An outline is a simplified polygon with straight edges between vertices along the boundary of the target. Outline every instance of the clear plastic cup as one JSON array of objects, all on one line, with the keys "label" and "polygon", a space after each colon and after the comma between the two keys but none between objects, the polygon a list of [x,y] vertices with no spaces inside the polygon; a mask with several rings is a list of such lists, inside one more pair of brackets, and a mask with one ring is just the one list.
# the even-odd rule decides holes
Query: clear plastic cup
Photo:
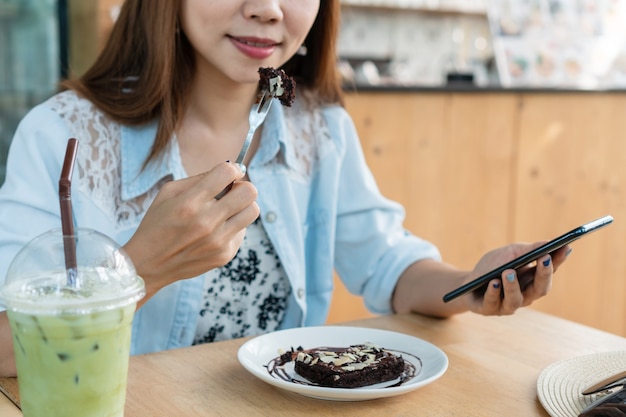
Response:
[{"label": "clear plastic cup", "polygon": [[61,228],[50,231],[32,240],[17,254],[8,269],[6,280],[0,288],[0,301],[7,312],[12,331],[18,376],[21,407],[24,417],[118,417],[124,414],[132,321],[138,300],[145,296],[144,281],[137,275],[130,259],[113,240],[95,230],[77,228],[73,237],[76,247],[76,259],[75,284],[68,281]]}]

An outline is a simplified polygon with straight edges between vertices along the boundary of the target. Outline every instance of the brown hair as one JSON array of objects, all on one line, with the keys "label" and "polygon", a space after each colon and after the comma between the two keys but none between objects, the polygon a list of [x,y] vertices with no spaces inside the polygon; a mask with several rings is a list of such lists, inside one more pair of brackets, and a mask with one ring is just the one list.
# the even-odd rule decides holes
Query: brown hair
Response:
[{"label": "brown hair", "polygon": [[[159,118],[159,125],[155,142],[147,162],[158,155],[166,146],[183,115],[187,95],[195,68],[195,60],[191,45],[179,28],[180,0],[125,0],[117,21],[112,30],[108,40],[95,62],[80,78],[63,82],[61,87],[72,89],[92,102],[113,119],[123,124],[140,125]],[[320,0],[319,12],[305,41],[307,55],[294,55],[282,68],[295,79],[299,89],[305,88],[316,93],[322,103],[343,103],[343,96],[336,64],[336,40],[339,28],[340,10],[339,0]]]}]

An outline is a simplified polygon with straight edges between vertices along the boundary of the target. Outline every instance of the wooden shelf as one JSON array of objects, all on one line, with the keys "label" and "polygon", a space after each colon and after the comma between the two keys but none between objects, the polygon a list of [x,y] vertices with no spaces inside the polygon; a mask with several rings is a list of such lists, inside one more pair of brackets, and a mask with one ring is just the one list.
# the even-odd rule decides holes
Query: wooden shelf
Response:
[{"label": "wooden shelf", "polygon": [[486,16],[487,14],[486,10],[470,10],[458,9],[447,7],[438,7],[434,8],[417,5],[404,4],[399,1],[389,1],[385,2],[379,1],[363,2],[352,0],[342,0],[341,5],[345,8],[360,8],[376,10],[405,10],[436,15],[454,15],[477,16]]}]

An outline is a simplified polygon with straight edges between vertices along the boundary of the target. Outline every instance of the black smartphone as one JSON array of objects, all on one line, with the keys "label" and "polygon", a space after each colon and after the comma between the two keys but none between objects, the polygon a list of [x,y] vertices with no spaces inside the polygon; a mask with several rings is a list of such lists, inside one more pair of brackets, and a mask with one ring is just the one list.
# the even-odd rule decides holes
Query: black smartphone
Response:
[{"label": "black smartphone", "polygon": [[[530,263],[547,254],[549,254],[591,232],[599,229],[613,222],[613,216],[607,215],[578,227],[523,255],[507,263],[444,295],[443,301],[448,302],[458,297],[467,293],[478,289],[482,286],[486,286],[491,279],[500,278],[502,273],[508,269],[518,269]],[[530,282],[527,282],[522,287],[523,290]]]}]

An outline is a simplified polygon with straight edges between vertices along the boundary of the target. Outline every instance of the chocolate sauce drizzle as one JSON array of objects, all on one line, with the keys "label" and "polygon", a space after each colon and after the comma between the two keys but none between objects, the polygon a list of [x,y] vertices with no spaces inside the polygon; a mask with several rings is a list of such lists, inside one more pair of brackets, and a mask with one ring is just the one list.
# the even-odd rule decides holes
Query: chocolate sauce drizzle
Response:
[{"label": "chocolate sauce drizzle", "polygon": [[[273,377],[288,382],[296,384],[319,387],[320,385],[309,381],[297,374],[294,370],[292,366],[287,366],[294,361],[298,352],[303,351],[302,346],[294,350],[293,346],[290,350],[270,360],[265,366],[269,374]],[[422,362],[420,358],[413,354],[407,352],[388,349],[384,350],[400,356],[404,362],[404,370],[399,377],[391,381],[386,382],[390,384],[379,388],[389,388],[401,386],[416,377],[421,372],[422,366]],[[308,350],[339,351],[345,350],[345,348],[333,347],[318,347]],[[371,387],[372,385],[352,388],[343,388],[346,389],[354,389]],[[414,359],[418,366],[405,358],[410,357]]]}]

